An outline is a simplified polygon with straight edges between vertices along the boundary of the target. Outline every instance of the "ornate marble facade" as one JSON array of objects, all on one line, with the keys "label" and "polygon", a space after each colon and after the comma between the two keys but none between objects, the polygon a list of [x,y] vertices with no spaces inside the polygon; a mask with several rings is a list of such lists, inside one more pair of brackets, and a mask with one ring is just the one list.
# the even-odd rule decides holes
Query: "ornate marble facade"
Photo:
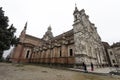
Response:
[{"label": "ornate marble facade", "polygon": [[75,48],[75,63],[78,64],[82,64],[83,62],[89,65],[91,62],[95,64],[95,65],[99,65],[106,64],[105,59],[104,61],[105,57],[105,51],[103,45],[101,41],[101,39],[97,32],[97,29],[94,24],[90,22],[89,17],[89,16],[85,14],[85,10],[83,8],[80,12],[77,8],[76,6],[74,13],[73,12],[74,18],[73,30],[74,32],[74,40],[75,44],[74,42]]}]

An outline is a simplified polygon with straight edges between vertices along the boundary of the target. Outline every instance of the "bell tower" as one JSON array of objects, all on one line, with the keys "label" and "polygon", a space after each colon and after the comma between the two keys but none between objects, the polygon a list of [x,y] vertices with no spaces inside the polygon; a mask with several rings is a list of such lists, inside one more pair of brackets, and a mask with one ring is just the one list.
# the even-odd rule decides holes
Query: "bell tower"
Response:
[{"label": "bell tower", "polygon": [[82,65],[84,62],[86,65],[90,65],[91,62],[95,64],[96,65],[104,63],[104,59],[103,55],[104,53],[104,49],[100,38],[97,32],[96,28],[94,24],[90,22],[89,17],[89,16],[85,14],[85,10],[83,9],[79,11],[76,5],[75,8],[75,9],[73,13],[74,19],[73,24],[74,40],[75,52],[74,50],[75,54],[74,52],[75,58],[75,65]]},{"label": "bell tower", "polygon": [[83,33],[84,29],[83,30],[84,27],[82,23],[82,18],[84,11],[84,10],[79,11],[76,5],[75,4],[75,9],[73,13],[74,19],[73,27],[74,35],[74,40],[75,44],[74,42],[75,49],[75,67],[78,67],[76,65],[81,65],[84,61],[85,63],[85,58],[82,56],[85,56],[86,53],[85,48],[86,47],[85,45],[84,36],[83,34],[84,32]]}]

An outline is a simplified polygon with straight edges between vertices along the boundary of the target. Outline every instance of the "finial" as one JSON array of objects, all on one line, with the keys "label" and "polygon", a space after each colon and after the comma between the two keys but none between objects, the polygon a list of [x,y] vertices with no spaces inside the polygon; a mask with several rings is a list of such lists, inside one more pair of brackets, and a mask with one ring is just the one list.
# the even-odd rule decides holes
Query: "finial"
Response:
[{"label": "finial", "polygon": [[51,27],[51,24],[49,24],[49,27]]},{"label": "finial", "polygon": [[78,11],[76,2],[75,5],[75,11]]},{"label": "finial", "polygon": [[75,7],[77,7],[77,4],[75,2]]},{"label": "finial", "polygon": [[51,30],[51,25],[49,25],[48,30]]}]

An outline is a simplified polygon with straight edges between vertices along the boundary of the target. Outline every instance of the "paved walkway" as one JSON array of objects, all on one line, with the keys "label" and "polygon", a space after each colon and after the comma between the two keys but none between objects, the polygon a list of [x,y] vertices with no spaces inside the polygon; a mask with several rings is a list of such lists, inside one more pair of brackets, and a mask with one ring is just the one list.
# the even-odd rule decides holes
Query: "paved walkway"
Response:
[{"label": "paved walkway", "polygon": [[41,66],[28,65],[18,64],[4,63],[0,63],[0,80],[120,80],[120,77],[112,76],[113,77],[109,76],[102,76],[90,74],[86,74],[78,72],[71,71],[59,69],[57,69]]},{"label": "paved walkway", "polygon": [[[88,72],[95,73],[101,73],[106,74],[112,71],[116,70],[116,68],[112,67],[106,67],[104,68],[95,68],[94,71],[90,71],[92,70],[89,68],[87,70]],[[84,72],[84,70],[82,69],[68,68],[71,70],[77,71],[81,71]],[[117,70],[120,70],[120,68],[117,68]]]}]

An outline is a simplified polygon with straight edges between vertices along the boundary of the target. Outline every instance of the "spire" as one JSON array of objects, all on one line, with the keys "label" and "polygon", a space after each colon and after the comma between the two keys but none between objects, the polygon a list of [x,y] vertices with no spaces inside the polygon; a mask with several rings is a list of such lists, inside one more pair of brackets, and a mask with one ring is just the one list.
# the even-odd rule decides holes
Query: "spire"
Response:
[{"label": "spire", "polygon": [[27,23],[26,21],[24,28],[25,31],[27,28]]},{"label": "spire", "polygon": [[24,28],[21,33],[20,36],[20,41],[23,42],[26,34],[27,24],[27,23],[26,21]]},{"label": "spire", "polygon": [[24,28],[21,33],[21,34],[25,34],[26,32],[27,27],[27,23],[26,21]]}]

